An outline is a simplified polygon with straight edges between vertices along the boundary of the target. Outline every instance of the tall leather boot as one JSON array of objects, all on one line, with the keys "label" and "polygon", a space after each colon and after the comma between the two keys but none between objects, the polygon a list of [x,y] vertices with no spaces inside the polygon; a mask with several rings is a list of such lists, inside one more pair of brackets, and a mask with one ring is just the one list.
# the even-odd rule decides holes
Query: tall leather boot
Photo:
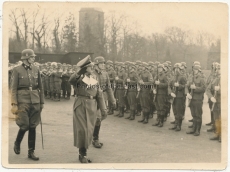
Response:
[{"label": "tall leather boot", "polygon": [[197,126],[196,130],[194,134],[194,136],[199,136],[200,135],[200,131],[202,123],[203,122],[197,122]]},{"label": "tall leather boot", "polygon": [[129,115],[129,116],[124,119],[130,119],[131,117],[131,109]]},{"label": "tall leather boot", "polygon": [[158,110],[157,113],[157,120],[156,118],[157,121],[151,126],[158,126],[160,123],[160,115]]},{"label": "tall leather boot", "polygon": [[39,160],[39,157],[36,156],[34,152],[35,148],[36,134],[36,130],[35,128],[31,128],[29,129],[28,138],[28,149],[29,147],[28,154],[28,158],[29,158],[36,161]]},{"label": "tall leather boot", "polygon": [[197,123],[194,119],[193,121],[193,128],[189,131],[185,132],[188,134],[194,134],[196,131],[197,127]]},{"label": "tall leather boot", "polygon": [[91,163],[92,161],[91,160],[87,158],[87,152],[86,148],[82,147],[83,148],[79,148],[79,161],[82,163]]},{"label": "tall leather boot", "polygon": [[168,129],[171,130],[175,130],[177,127],[179,121],[176,117],[175,121],[174,126]]},{"label": "tall leather boot", "polygon": [[66,99],[69,100],[70,100],[70,92],[67,92],[67,96]]},{"label": "tall leather boot", "polygon": [[14,144],[14,150],[15,154],[20,154],[20,145],[26,131],[19,129],[16,139],[15,143]]},{"label": "tall leather boot", "polygon": [[213,124],[210,129],[207,129],[207,132],[214,132],[215,130],[215,125]]},{"label": "tall leather boot", "polygon": [[176,129],[174,130],[177,131],[181,131],[182,120],[184,120],[182,118],[178,120],[178,124]]},{"label": "tall leather boot", "polygon": [[133,110],[130,111],[131,115],[131,118],[128,120],[134,120],[135,118],[135,111]]},{"label": "tall leather boot", "polygon": [[51,96],[49,91],[47,91],[47,99],[50,99]]},{"label": "tall leather boot", "polygon": [[120,115],[121,111],[121,107],[118,106],[118,112],[115,116],[119,117],[118,116]]},{"label": "tall leather boot", "polygon": [[211,110],[210,114],[211,118],[211,122],[206,124],[206,126],[209,126],[215,123],[214,122],[213,112]]},{"label": "tall leather boot", "polygon": [[219,120],[215,120],[214,126],[215,124],[216,132],[215,131],[214,136],[211,137],[210,140],[218,140],[219,139],[220,131]]},{"label": "tall leather boot", "polygon": [[149,116],[149,112],[145,112],[145,119],[143,123],[143,124],[147,124],[148,122]]},{"label": "tall leather boot", "polygon": [[142,115],[142,119],[140,120],[137,121],[139,122],[144,122],[145,120],[145,113],[143,111]]},{"label": "tall leather boot", "polygon": [[120,113],[119,117],[124,117],[124,107],[119,108],[121,109],[121,113]]},{"label": "tall leather boot", "polygon": [[160,122],[158,126],[159,127],[163,127],[164,119],[164,115],[161,115],[160,118]]}]

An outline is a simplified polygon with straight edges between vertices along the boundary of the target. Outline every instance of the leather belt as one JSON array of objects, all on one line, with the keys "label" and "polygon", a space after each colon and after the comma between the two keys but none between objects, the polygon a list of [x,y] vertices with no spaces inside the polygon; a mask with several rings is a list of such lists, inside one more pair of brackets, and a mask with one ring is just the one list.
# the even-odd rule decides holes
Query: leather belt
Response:
[{"label": "leather belt", "polygon": [[82,97],[90,99],[96,99],[96,96],[92,96],[82,95],[77,95],[77,97]]},{"label": "leather belt", "polygon": [[30,91],[34,90],[38,90],[38,88],[36,87],[22,87],[17,89],[18,90],[30,90]]}]

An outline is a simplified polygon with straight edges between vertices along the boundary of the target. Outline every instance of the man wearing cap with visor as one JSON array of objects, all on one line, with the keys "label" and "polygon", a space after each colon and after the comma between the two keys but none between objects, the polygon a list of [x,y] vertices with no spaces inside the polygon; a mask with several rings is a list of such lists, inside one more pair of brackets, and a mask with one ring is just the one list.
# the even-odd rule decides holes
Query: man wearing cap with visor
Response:
[{"label": "man wearing cap with visor", "polygon": [[12,113],[17,115],[16,118],[16,123],[20,128],[17,135],[16,140],[14,144],[14,151],[16,154],[20,154],[20,145],[26,131],[28,131],[28,158],[35,160],[39,160],[39,157],[36,156],[34,152],[35,148],[36,132],[36,128],[40,121],[41,110],[43,109],[44,99],[44,94],[42,85],[40,72],[38,68],[33,65],[35,59],[35,55],[33,50],[29,49],[24,49],[21,54],[21,58],[23,63],[17,67],[13,69],[11,88],[11,100],[12,110],[11,108]]},{"label": "man wearing cap with visor", "polygon": [[87,157],[87,150],[92,142],[94,129],[97,118],[97,114],[96,114],[98,107],[101,111],[102,116],[101,121],[107,117],[107,112],[105,102],[103,97],[103,93],[100,88],[96,75],[94,74],[93,65],[90,56],[85,57],[85,58],[78,62],[76,72],[72,74],[69,80],[70,84],[74,86],[76,92],[76,96],[73,107],[73,119],[74,141],[74,146],[79,148],[79,161],[82,163],[87,163],[91,162]]}]

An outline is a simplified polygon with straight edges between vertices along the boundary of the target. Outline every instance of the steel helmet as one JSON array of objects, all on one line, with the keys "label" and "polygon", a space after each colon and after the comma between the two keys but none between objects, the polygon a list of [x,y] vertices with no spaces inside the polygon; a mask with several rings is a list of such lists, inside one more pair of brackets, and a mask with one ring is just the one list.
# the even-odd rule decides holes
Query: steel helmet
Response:
[{"label": "steel helmet", "polygon": [[22,51],[21,54],[21,59],[23,60],[28,59],[33,56],[33,57],[37,56],[33,53],[35,52],[31,49],[26,49]]},{"label": "steel helmet", "polygon": [[181,62],[181,65],[185,67],[186,69],[187,67],[187,66],[185,62]]},{"label": "steel helmet", "polygon": [[96,57],[94,60],[94,64],[96,65],[100,63],[105,63],[105,61],[104,57],[100,56]]}]

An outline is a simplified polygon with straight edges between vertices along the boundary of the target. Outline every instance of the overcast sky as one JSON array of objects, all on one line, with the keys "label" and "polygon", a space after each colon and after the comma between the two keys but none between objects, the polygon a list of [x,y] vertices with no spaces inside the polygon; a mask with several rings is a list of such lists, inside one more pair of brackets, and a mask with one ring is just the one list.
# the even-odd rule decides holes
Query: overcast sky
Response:
[{"label": "overcast sky", "polygon": [[44,4],[39,4],[35,3],[31,5],[28,4],[26,5],[22,3],[16,6],[11,6],[11,8],[14,7],[20,8],[21,7],[32,9],[46,9],[46,11],[51,12],[50,18],[56,17],[58,13],[64,16],[68,14],[68,12],[73,12],[78,19],[79,10],[83,7],[92,7],[99,8],[103,10],[106,17],[110,11],[115,11],[119,14],[120,13],[125,13],[130,19],[139,23],[141,29],[143,34],[150,34],[154,32],[163,32],[167,27],[176,26],[187,30],[198,31],[202,31],[207,32],[219,37],[223,31],[223,25],[227,20],[227,13],[225,12],[227,7],[225,4],[217,3],[52,3],[52,6],[48,3]]}]

